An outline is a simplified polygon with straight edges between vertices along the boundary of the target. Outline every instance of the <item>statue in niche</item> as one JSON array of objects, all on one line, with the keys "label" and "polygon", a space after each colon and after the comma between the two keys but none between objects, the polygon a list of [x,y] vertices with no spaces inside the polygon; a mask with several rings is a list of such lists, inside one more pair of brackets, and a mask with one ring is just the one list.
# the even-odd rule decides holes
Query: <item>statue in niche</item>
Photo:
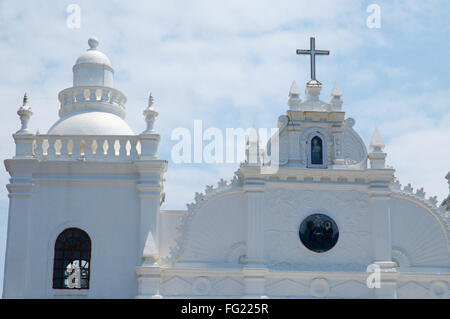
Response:
[{"label": "statue in niche", "polygon": [[322,140],[320,137],[316,136],[311,140],[311,164],[319,164],[319,165],[323,164]]}]

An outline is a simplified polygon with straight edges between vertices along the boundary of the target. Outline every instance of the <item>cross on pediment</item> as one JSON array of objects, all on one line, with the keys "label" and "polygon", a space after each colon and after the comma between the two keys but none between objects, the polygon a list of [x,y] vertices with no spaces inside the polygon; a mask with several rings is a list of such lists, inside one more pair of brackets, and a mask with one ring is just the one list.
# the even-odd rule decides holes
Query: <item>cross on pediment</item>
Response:
[{"label": "cross on pediment", "polygon": [[315,38],[311,36],[310,41],[310,49],[308,50],[299,49],[296,51],[297,55],[310,55],[311,73],[311,81],[317,81],[316,78],[315,55],[329,55],[331,51],[325,50],[316,50],[315,47]]}]

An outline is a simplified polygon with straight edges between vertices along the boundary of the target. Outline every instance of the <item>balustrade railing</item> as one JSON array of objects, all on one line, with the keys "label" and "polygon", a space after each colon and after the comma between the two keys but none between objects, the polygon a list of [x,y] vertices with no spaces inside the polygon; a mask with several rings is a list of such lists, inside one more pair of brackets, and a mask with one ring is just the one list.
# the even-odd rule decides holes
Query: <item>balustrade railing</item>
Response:
[{"label": "balustrade railing", "polygon": [[36,135],[34,142],[33,155],[38,158],[53,159],[78,159],[83,160],[87,159],[94,160],[136,160],[140,154],[140,146],[139,137],[134,135],[130,136],[121,135],[109,136],[105,135],[101,136],[81,135],[66,135],[62,136],[56,135]]},{"label": "balustrade railing", "polygon": [[59,100],[61,104],[60,116],[71,112],[80,108],[84,108],[92,103],[95,103],[95,108],[114,113],[122,117],[125,117],[125,110],[124,105],[126,102],[126,96],[118,90],[113,88],[103,87],[93,87],[74,87],[65,89],[59,93]]}]

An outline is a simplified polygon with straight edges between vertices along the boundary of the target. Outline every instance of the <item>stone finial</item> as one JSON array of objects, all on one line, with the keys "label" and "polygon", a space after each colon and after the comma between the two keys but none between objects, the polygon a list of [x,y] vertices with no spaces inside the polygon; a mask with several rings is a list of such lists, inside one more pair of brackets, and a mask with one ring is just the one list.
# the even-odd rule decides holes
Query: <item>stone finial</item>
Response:
[{"label": "stone finial", "polygon": [[295,80],[294,80],[291,85],[289,92],[288,107],[289,105],[290,109],[298,109],[301,103],[300,95],[300,91],[298,86]]},{"label": "stone finial", "polygon": [[88,39],[88,44],[90,48],[87,50],[96,50],[98,46],[99,42],[97,38],[96,37],[92,37]]},{"label": "stone finial", "polygon": [[195,198],[195,202],[198,203],[204,200],[205,199],[205,195],[202,193],[200,193],[196,192],[194,198]]},{"label": "stone finial", "polygon": [[340,89],[337,83],[335,83],[331,94],[332,97],[342,97],[342,94]]},{"label": "stone finial", "polygon": [[222,188],[227,186],[227,181],[226,181],[222,178],[221,178],[218,183],[218,188]]},{"label": "stone finial", "polygon": [[434,206],[438,205],[437,204],[437,196],[432,196],[430,197],[429,197],[428,201]]},{"label": "stone finial", "polygon": [[376,127],[372,137],[370,145],[370,149],[374,151],[375,152],[382,152],[385,146],[385,145],[382,138],[380,133]]},{"label": "stone finial", "polygon": [[408,185],[404,186],[403,191],[407,193],[411,193],[411,194],[413,193],[413,189],[410,182],[409,184],[408,182]]},{"label": "stone finial", "polygon": [[234,186],[238,185],[239,181],[239,179],[237,175],[235,174],[231,180],[230,183],[233,187]]},{"label": "stone finial", "polygon": [[[441,205],[446,211],[450,211],[450,193],[447,198],[443,200],[442,204]],[[446,178],[448,182],[449,186],[449,191],[450,189],[450,171],[449,171],[446,176]]]},{"label": "stone finial", "polygon": [[445,179],[446,177],[449,187],[449,192],[450,190],[450,171],[449,171],[446,176]]},{"label": "stone finial", "polygon": [[312,80],[307,82],[305,92],[306,100],[299,105],[299,109],[307,111],[331,111],[329,104],[325,102],[320,100],[320,95],[322,88],[322,84],[316,80]]},{"label": "stone finial", "polygon": [[445,199],[444,200],[441,205],[441,207],[447,211],[450,211],[450,195]]},{"label": "stone finial", "polygon": [[398,192],[401,188],[401,186],[400,182],[396,177],[395,179],[392,183],[392,185],[391,183],[392,187],[394,190],[398,190]]},{"label": "stone finial", "polygon": [[207,185],[205,189],[205,194],[209,194],[209,193],[213,192],[214,188],[212,185]]},{"label": "stone finial", "polygon": [[386,153],[383,152],[384,146],[385,146],[380,134],[377,128],[376,128],[372,137],[370,145],[370,149],[372,150],[368,155],[372,169],[383,169],[387,168],[386,165]]},{"label": "stone finial", "polygon": [[300,90],[295,80],[294,80],[291,85],[289,93],[289,96],[298,96],[296,97],[300,96]]},{"label": "stone finial", "polygon": [[147,108],[143,112],[144,118],[147,125],[146,130],[141,133],[139,137],[141,148],[140,160],[153,160],[158,158],[157,153],[158,146],[160,141],[160,135],[153,129],[154,123],[158,113],[153,106],[153,98],[151,92],[150,94]]},{"label": "stone finial", "polygon": [[331,107],[335,110],[341,110],[343,102],[342,99],[342,94],[338,85],[335,82],[331,95],[331,99],[330,103]]},{"label": "stone finial", "polygon": [[143,115],[144,115],[147,126],[146,130],[142,133],[145,134],[155,133],[154,129],[153,128],[155,120],[158,115],[158,112],[154,109],[153,105],[154,103],[154,99],[152,95],[152,93],[150,93],[148,101],[148,105],[146,109],[144,110]]},{"label": "stone finial", "polygon": [[425,195],[424,189],[423,187],[421,188],[416,190],[416,191],[415,195],[420,198],[423,199],[424,199]]},{"label": "stone finial", "polygon": [[23,103],[22,107],[26,107],[28,102],[28,98],[26,93],[25,91],[23,99]]},{"label": "stone finial", "polygon": [[307,82],[307,83],[305,92],[307,100],[310,101],[319,101],[322,85],[319,81],[313,80],[311,80]]},{"label": "stone finial", "polygon": [[152,95],[152,93],[150,93],[148,101],[148,108],[151,108],[152,107],[154,103],[154,99]]},{"label": "stone finial", "polygon": [[249,130],[246,153],[247,163],[252,164],[258,164],[260,159],[260,152],[259,148],[260,140],[258,129],[257,129],[254,124],[253,127]]},{"label": "stone finial", "polygon": [[28,101],[28,98],[26,93],[25,92],[23,99],[23,105],[18,109],[17,114],[19,115],[21,123],[21,129],[15,133],[18,134],[27,134],[31,133],[29,129],[28,128],[28,123],[33,113],[30,106],[27,105]]}]

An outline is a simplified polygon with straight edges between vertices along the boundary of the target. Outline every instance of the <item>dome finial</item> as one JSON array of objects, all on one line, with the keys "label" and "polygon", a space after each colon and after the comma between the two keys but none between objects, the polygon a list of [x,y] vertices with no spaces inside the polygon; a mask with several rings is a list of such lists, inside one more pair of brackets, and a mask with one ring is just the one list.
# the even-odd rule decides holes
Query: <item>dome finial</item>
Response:
[{"label": "dome finial", "polygon": [[150,93],[148,101],[148,108],[151,108],[152,107],[154,103],[154,99],[152,95],[152,93]]},{"label": "dome finial", "polygon": [[97,38],[96,37],[92,37],[88,39],[88,44],[90,48],[90,49],[87,50],[96,50],[98,46],[99,42]]},{"label": "dome finial", "polygon": [[27,105],[28,101],[27,93],[25,91],[23,99],[23,107],[25,107]]},{"label": "dome finial", "polygon": [[30,119],[33,114],[31,107],[27,106],[28,101],[29,100],[25,92],[23,99],[23,105],[18,109],[17,113],[19,116],[21,123],[21,128],[20,130],[15,133],[17,134],[28,134],[31,132],[28,128],[28,123]]},{"label": "dome finial", "polygon": [[145,109],[143,113],[145,121],[146,121],[147,126],[146,130],[141,134],[154,134],[155,132],[153,128],[154,123],[158,113],[154,108],[153,106],[154,102],[154,97],[153,99],[152,93],[150,93],[148,101],[148,105],[146,109]]}]

